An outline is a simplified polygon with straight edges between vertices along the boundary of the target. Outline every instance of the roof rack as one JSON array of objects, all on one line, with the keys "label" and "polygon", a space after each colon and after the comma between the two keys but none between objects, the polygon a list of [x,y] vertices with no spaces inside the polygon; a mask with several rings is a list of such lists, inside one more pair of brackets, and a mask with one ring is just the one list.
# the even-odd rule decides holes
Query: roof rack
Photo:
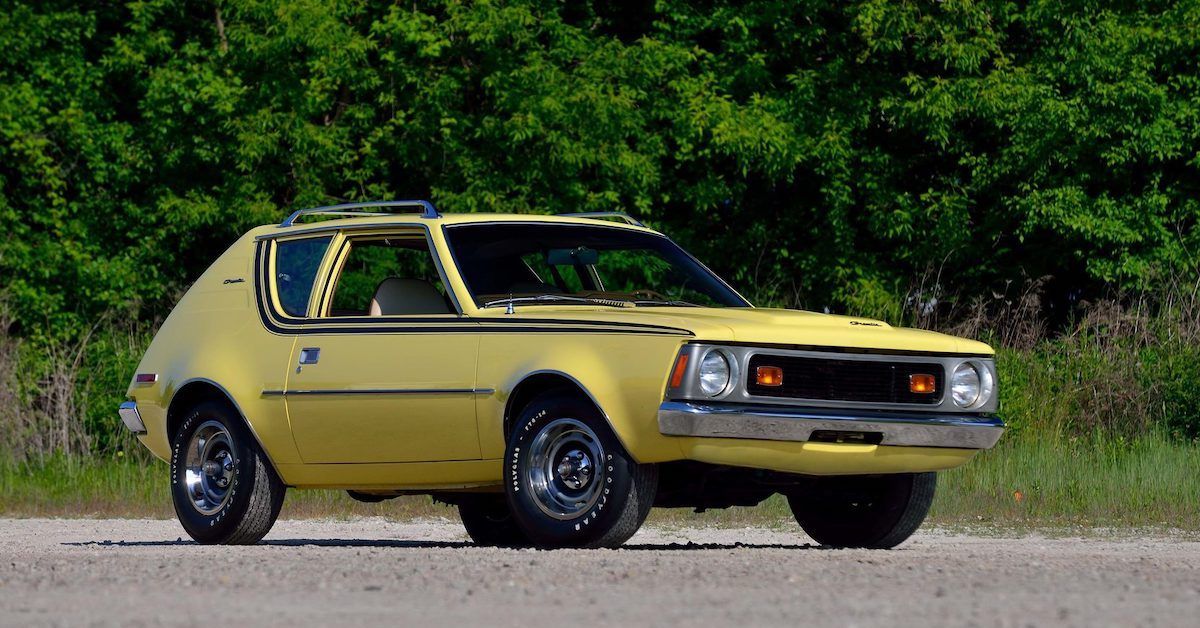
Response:
[{"label": "roof rack", "polygon": [[643,223],[624,212],[618,211],[600,211],[597,212],[561,213],[557,216],[584,218],[619,218],[632,225],[642,227],[646,227]]},{"label": "roof rack", "polygon": [[387,208],[419,210],[422,218],[437,218],[441,215],[431,202],[423,200],[395,200],[391,201],[382,201],[349,203],[320,207],[301,209],[294,212],[278,226],[282,228],[293,226],[297,220],[305,216],[312,215],[345,216],[375,216],[383,214],[402,212],[374,211],[362,211],[365,210]]}]

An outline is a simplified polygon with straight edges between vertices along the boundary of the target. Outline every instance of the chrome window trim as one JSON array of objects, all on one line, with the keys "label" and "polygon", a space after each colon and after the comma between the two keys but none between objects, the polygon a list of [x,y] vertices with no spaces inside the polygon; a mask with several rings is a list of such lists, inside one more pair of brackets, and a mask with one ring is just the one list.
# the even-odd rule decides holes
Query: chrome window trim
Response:
[{"label": "chrome window trim", "polygon": [[268,306],[279,316],[285,318],[298,318],[281,309],[274,308],[277,301],[282,306],[278,281],[278,271],[277,262],[280,245],[296,242],[321,239],[327,237],[329,241],[323,253],[314,275],[312,287],[309,292],[309,296],[304,309],[305,314],[311,310],[314,304],[314,299],[320,298],[316,289],[318,281],[322,279],[321,270],[333,250],[333,245],[336,240],[336,233],[294,237],[282,237],[269,243],[267,253],[267,264],[262,277],[268,290]]},{"label": "chrome window trim", "polygon": [[[718,399],[724,402],[782,406],[801,406],[815,408],[826,408],[890,410],[902,410],[910,412],[963,413],[991,414],[998,409],[999,384],[993,358],[967,355],[929,355],[872,353],[868,354],[813,351],[708,343],[690,343],[681,350],[689,355],[682,385],[678,388],[668,387],[665,398],[671,400],[687,400],[701,402],[710,402]],[[942,381],[943,390],[937,392],[940,397],[939,402],[928,404],[861,402],[752,395],[746,390],[746,379],[749,375],[749,359],[758,354],[850,361],[905,363],[937,363],[944,369]],[[993,395],[985,404],[965,409],[955,404],[947,391],[953,369],[963,362],[972,362],[987,370],[993,381]],[[734,383],[731,390],[718,398],[707,396],[699,387],[698,369],[699,361],[706,352],[715,348],[723,349],[726,356],[737,361],[736,370],[742,374]]]}]

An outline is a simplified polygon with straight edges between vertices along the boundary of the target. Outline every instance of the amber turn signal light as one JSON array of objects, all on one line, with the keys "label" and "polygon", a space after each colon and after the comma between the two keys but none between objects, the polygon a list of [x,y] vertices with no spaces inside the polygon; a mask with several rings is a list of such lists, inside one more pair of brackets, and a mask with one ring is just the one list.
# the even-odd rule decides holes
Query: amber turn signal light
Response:
[{"label": "amber turn signal light", "polygon": [[761,386],[778,387],[783,385],[783,371],[780,367],[770,366],[758,366],[756,369],[756,383]]},{"label": "amber turn signal light", "polygon": [[670,382],[670,386],[673,388],[679,388],[682,384],[689,358],[688,354],[684,353],[678,357]]},{"label": "amber turn signal light", "polygon": [[910,384],[910,392],[921,394],[929,394],[935,392],[936,384],[934,376],[930,374],[913,374],[909,376]]}]

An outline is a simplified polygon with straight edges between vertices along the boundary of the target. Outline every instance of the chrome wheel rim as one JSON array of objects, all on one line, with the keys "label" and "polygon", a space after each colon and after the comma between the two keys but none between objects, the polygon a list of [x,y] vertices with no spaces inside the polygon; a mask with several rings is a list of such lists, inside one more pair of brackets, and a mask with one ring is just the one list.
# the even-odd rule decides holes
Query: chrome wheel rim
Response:
[{"label": "chrome wheel rim", "polygon": [[207,421],[199,426],[190,439],[185,458],[184,489],[193,507],[202,515],[212,515],[220,511],[230,499],[237,460],[235,454],[233,439],[225,426],[216,421]]},{"label": "chrome wheel rim", "polygon": [[574,519],[593,507],[603,493],[606,475],[603,471],[606,461],[604,449],[595,432],[577,419],[561,418],[550,422],[540,430],[531,443],[529,460],[524,469],[526,483],[539,509],[548,516],[561,520]]}]

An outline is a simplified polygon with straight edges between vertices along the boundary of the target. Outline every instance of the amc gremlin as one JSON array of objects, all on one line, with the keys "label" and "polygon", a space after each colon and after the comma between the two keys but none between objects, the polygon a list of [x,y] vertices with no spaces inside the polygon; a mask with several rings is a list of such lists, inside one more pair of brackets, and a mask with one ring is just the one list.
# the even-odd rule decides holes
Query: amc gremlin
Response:
[{"label": "amc gremlin", "polygon": [[617,547],[634,535],[653,506],[703,509],[751,506],[782,493],[805,534],[827,546],[889,548],[901,543],[921,525],[933,498],[937,472],[961,465],[1001,437],[993,352],[986,344],[861,318],[756,307],[672,240],[624,214],[525,215],[441,214],[425,200],[349,204],[297,211],[281,224],[255,228],[231,245],[188,290],[150,344],[118,413],[153,455],[169,462],[174,509],[187,533],[201,543],[255,543],[272,528],[288,487],[341,489],[366,502],[419,493],[457,507],[468,535],[478,544],[544,547]]}]

